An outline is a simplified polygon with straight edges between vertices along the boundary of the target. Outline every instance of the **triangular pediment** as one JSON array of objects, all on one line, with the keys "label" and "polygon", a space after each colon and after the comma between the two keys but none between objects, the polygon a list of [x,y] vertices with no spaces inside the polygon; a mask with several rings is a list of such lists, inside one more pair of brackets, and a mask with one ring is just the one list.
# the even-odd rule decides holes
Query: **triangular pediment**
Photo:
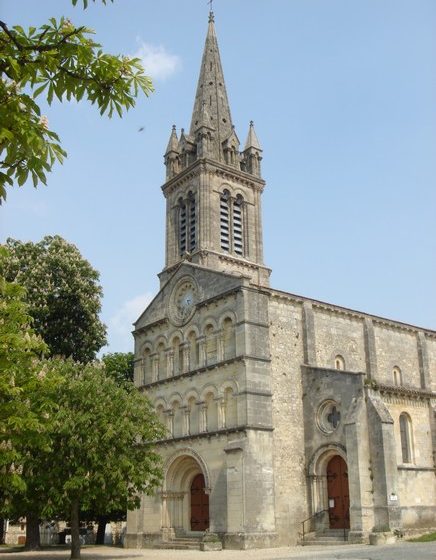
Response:
[{"label": "triangular pediment", "polygon": [[236,275],[224,272],[219,272],[188,262],[183,262],[177,268],[173,274],[133,325],[136,331],[151,325],[161,323],[176,324],[177,320],[174,316],[171,308],[175,291],[183,280],[191,281],[196,290],[196,306],[200,305],[207,301],[226,293],[248,283],[248,279],[244,276]]}]

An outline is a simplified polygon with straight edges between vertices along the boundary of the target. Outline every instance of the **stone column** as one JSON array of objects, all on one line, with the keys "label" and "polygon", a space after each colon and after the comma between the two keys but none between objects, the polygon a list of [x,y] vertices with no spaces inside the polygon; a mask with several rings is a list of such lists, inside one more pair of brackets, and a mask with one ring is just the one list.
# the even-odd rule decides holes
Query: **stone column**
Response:
[{"label": "stone column", "polygon": [[376,354],[375,337],[373,323],[371,318],[366,317],[364,321],[364,343],[365,351],[366,367],[367,375],[369,379],[373,379],[377,377],[377,361]]},{"label": "stone column", "polygon": [[216,399],[217,401],[217,411],[218,429],[222,429],[226,427],[225,406],[225,402],[224,398],[220,397]]},{"label": "stone column", "polygon": [[172,350],[168,350],[167,352],[166,361],[167,365],[166,370],[166,377],[172,377],[174,374],[174,351]]},{"label": "stone column", "polygon": [[152,382],[156,382],[158,379],[159,375],[159,358],[157,354],[155,354],[150,357],[152,373]]},{"label": "stone column", "polygon": [[189,408],[186,406],[182,408],[183,416],[183,420],[182,435],[189,435],[190,433],[190,412]]},{"label": "stone column", "polygon": [[190,370],[190,346],[188,342],[186,342],[182,344],[182,362],[180,365],[180,373],[182,373],[186,372]]},{"label": "stone column", "polygon": [[223,334],[221,330],[216,336],[217,344],[217,362],[219,362],[223,361],[224,357],[224,345]]},{"label": "stone column", "polygon": [[208,431],[207,430],[207,405],[203,402],[199,404],[200,408],[199,419],[199,431],[200,433]]},{"label": "stone column", "polygon": [[199,367],[203,367],[206,363],[206,351],[205,344],[206,342],[204,337],[202,337],[198,339],[199,351]]},{"label": "stone column", "polygon": [[307,301],[303,303],[303,333],[304,355],[304,359],[305,363],[312,366],[316,366],[316,347],[315,338],[314,315],[312,305],[312,303]]},{"label": "stone column", "polygon": [[430,389],[431,387],[429,364],[427,348],[426,340],[425,335],[421,330],[417,334],[417,338],[418,354],[420,375],[421,389]]}]

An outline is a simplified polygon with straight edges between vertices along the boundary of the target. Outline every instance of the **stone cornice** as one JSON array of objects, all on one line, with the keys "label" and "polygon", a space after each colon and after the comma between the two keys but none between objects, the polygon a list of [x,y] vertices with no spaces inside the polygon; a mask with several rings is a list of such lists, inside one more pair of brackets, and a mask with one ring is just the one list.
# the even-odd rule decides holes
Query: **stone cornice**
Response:
[{"label": "stone cornice", "polygon": [[342,375],[365,376],[367,373],[360,371],[340,370],[335,368],[329,368],[316,366],[308,364],[303,364],[300,366],[306,370],[315,370],[320,373],[333,373]]},{"label": "stone cornice", "polygon": [[175,381],[196,376],[215,369],[224,367],[230,364],[241,362],[244,366],[246,361],[254,361],[268,363],[272,360],[265,358],[248,355],[242,355],[236,357],[221,361],[179,374],[139,386],[138,389],[148,390],[163,386],[167,384],[171,384]]},{"label": "stone cornice", "polygon": [[195,160],[192,164],[165,183],[161,188],[166,198],[170,194],[177,188],[187,183],[197,176],[202,173],[213,173],[222,178],[240,183],[262,193],[266,182],[262,179],[248,173],[236,169],[219,162],[206,158]]},{"label": "stone cornice", "polygon": [[219,437],[237,433],[245,433],[248,431],[256,431],[271,432],[275,430],[272,426],[250,425],[246,424],[241,426],[229,428],[225,428],[212,431],[175,437],[165,439],[155,442],[156,445],[166,445],[188,440],[209,439],[215,437]]},{"label": "stone cornice", "polygon": [[396,330],[401,330],[410,332],[415,334],[422,331],[426,336],[436,339],[436,331],[405,323],[362,312],[321,301],[271,288],[269,288],[271,297],[289,301],[302,305],[305,301],[312,304],[313,308],[323,310],[351,318],[361,321],[367,318],[371,319],[374,324],[381,325]]},{"label": "stone cornice", "polygon": [[393,396],[417,399],[436,399],[436,392],[425,389],[410,387],[391,385],[377,383],[374,379],[373,383],[374,385],[373,389],[378,390],[382,394],[393,395]]}]

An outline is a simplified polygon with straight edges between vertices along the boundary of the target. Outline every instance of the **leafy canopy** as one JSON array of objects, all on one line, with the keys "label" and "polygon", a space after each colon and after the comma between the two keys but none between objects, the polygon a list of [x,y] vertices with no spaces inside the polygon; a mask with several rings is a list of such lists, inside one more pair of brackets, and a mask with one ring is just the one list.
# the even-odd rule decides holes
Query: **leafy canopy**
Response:
[{"label": "leafy canopy", "polygon": [[102,288],[99,283],[99,275],[81,255],[77,248],[59,236],[46,236],[39,243],[25,242],[8,238],[6,244],[8,253],[3,263],[3,274],[8,281],[18,283],[26,288],[30,314],[34,320],[34,329],[45,341],[53,355],[72,357],[75,361],[88,362],[94,359],[96,354],[105,343],[106,328],[99,318],[101,307]]},{"label": "leafy canopy", "polygon": [[[15,492],[23,492],[26,488],[21,469],[26,454],[48,446],[44,433],[44,426],[52,408],[51,403],[44,398],[45,373],[40,357],[48,348],[31,327],[31,318],[24,300],[25,292],[23,288],[16,284],[8,282],[0,275],[0,493],[3,497],[3,502],[8,501],[8,497]],[[0,247],[0,264],[7,256],[5,249]]]},{"label": "leafy canopy", "polygon": [[[115,56],[103,52],[101,45],[92,39],[94,31],[84,26],[77,27],[69,20],[51,18],[48,23],[38,28],[32,26],[27,30],[18,25],[9,28],[6,23],[0,21],[0,202],[6,198],[6,185],[12,186],[15,180],[20,187],[30,177],[35,187],[41,182],[46,185],[46,176],[56,161],[62,162],[66,154],[62,148],[57,134],[48,128],[48,119],[43,116],[35,98],[44,93],[50,105],[55,97],[60,101],[73,99],[79,102],[83,97],[99,108],[101,114],[107,113],[110,118],[115,112],[119,115],[135,105],[135,99],[140,91],[147,95],[153,91],[151,80],[145,75],[139,59],[121,55]],[[85,9],[89,2],[83,0]]]},{"label": "leafy canopy", "polygon": [[117,384],[122,385],[126,382],[133,382],[134,372],[134,355],[131,351],[127,353],[118,352],[114,353],[110,353],[103,355],[102,360],[107,374],[115,380]]},{"label": "leafy canopy", "polygon": [[70,361],[52,360],[48,366],[54,368],[63,378],[56,391],[57,412],[53,415],[51,438],[53,452],[39,454],[39,476],[42,481],[48,475],[50,482],[46,484],[47,498],[43,513],[49,516],[55,513],[68,512],[72,504],[77,500],[83,509],[91,508],[103,514],[112,510],[138,507],[140,492],[151,493],[161,481],[161,458],[153,449],[153,442],[162,437],[164,432],[146,396],[135,388],[133,384],[120,386],[106,374],[104,367],[96,363],[84,365]]}]

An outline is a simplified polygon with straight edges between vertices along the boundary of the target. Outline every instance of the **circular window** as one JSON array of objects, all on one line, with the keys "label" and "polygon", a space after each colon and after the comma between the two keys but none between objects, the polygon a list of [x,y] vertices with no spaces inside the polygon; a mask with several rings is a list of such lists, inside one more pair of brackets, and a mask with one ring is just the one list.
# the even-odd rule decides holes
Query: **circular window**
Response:
[{"label": "circular window", "polygon": [[338,427],[340,423],[341,419],[341,415],[338,403],[332,400],[328,400],[323,402],[318,409],[317,416],[317,424],[319,429],[325,434],[330,434],[334,432]]}]

